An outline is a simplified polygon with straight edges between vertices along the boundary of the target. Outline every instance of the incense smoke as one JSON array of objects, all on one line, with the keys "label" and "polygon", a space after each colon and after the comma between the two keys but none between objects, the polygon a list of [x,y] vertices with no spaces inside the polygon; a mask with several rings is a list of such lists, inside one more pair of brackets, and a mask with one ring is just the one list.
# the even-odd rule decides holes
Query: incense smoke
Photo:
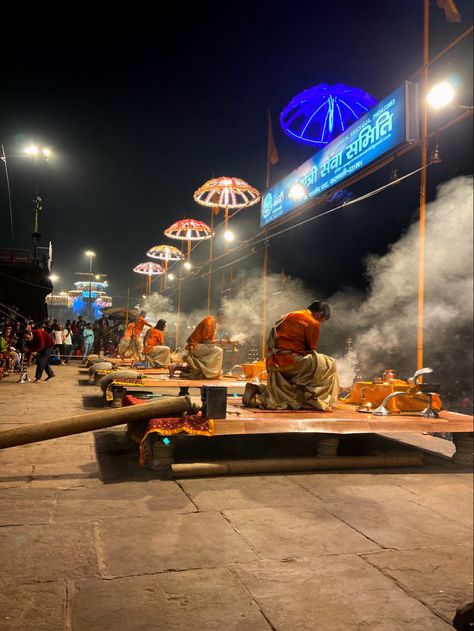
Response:
[{"label": "incense smoke", "polygon": [[[426,220],[425,290],[424,319],[424,364],[434,368],[433,383],[442,383],[442,393],[462,398],[463,393],[470,397],[472,386],[473,258],[472,237],[473,177],[459,177],[439,186],[435,200],[427,205]],[[365,301],[354,305],[343,294],[334,296],[331,300],[334,309],[336,330],[351,336],[365,377],[372,377],[386,368],[394,368],[401,377],[415,373],[416,365],[418,282],[419,223],[415,221],[399,241],[391,246],[387,255],[367,258],[367,274],[370,281],[370,291]]]}]

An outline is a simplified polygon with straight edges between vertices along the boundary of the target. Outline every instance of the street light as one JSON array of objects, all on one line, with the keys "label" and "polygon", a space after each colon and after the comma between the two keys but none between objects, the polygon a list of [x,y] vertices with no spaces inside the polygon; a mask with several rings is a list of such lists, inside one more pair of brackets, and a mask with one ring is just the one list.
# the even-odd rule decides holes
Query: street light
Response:
[{"label": "street light", "polygon": [[301,183],[297,182],[290,188],[289,193],[289,197],[294,201],[298,201],[302,199],[306,196],[307,196],[307,190],[305,186]]},{"label": "street light", "polygon": [[91,288],[92,282],[92,262],[94,255],[95,257],[95,252],[89,250],[85,252],[85,255],[89,257],[89,310],[88,308],[89,316],[89,320],[92,320],[92,286]]},{"label": "street light", "polygon": [[435,109],[439,109],[449,104],[453,101],[455,94],[454,90],[450,83],[445,81],[438,84],[431,89],[427,95],[426,98],[430,106]]},{"label": "street light", "polygon": [[[13,208],[11,192],[7,162],[7,158],[35,158],[35,162],[36,172],[35,176],[36,180],[36,190],[35,211],[34,234],[38,235],[38,214],[40,199],[38,203],[38,184],[37,161],[38,157],[43,160],[47,161],[51,153],[50,149],[45,147],[39,148],[35,145],[31,145],[25,149],[23,153],[19,155],[6,155],[3,143],[1,146],[2,152],[1,159],[4,163],[5,172],[9,205],[11,229],[11,243],[13,247],[14,239],[13,212]],[[35,236],[35,247],[36,245],[37,236]]]}]

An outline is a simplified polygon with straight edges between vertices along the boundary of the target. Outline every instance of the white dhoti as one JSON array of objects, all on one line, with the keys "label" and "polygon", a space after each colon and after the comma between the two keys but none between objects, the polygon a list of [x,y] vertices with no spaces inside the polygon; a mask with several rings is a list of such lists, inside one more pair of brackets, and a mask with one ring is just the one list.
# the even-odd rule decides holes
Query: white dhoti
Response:
[{"label": "white dhoti", "polygon": [[191,368],[190,378],[195,379],[215,379],[219,378],[222,372],[223,356],[223,350],[221,347],[208,344],[199,344],[189,350],[185,360]]},{"label": "white dhoti", "polygon": [[141,358],[143,350],[143,342],[141,338],[132,339],[134,338],[126,339],[122,338],[118,345],[117,354],[122,358],[131,358],[135,360],[135,361],[139,361]]},{"label": "white dhoti", "polygon": [[145,358],[150,367],[155,368],[165,367],[169,366],[170,362],[170,347],[166,346],[154,346],[151,350],[145,353]]},{"label": "white dhoti", "polygon": [[259,386],[259,391],[256,395],[254,405],[263,409],[314,409],[324,411],[331,411],[336,404],[339,391],[339,382],[335,360],[330,357],[313,351],[305,355],[295,355],[296,365],[283,370],[275,371],[268,371],[267,386]]}]

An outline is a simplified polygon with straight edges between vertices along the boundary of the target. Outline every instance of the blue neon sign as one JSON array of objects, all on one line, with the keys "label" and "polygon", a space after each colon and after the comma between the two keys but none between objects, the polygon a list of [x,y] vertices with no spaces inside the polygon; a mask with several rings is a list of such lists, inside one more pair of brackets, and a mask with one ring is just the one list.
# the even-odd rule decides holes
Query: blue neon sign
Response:
[{"label": "blue neon sign", "polygon": [[[352,175],[403,143],[414,141],[417,137],[417,121],[414,115],[416,92],[408,81],[379,103],[338,137],[277,184],[264,193],[262,200],[260,226],[261,228],[296,209],[310,198],[314,198],[333,188]],[[289,192],[296,183],[302,184],[305,192],[304,199],[291,199]]]}]

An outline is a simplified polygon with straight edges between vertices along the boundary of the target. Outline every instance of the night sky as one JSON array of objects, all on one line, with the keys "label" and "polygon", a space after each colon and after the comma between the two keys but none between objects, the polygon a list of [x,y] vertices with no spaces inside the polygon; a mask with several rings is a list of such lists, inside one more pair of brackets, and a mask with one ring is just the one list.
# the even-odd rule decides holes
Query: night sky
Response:
[{"label": "night sky", "polygon": [[[271,108],[274,133],[280,159],[272,171],[272,182],[278,181],[316,152],[316,148],[297,143],[284,134],[278,123],[279,114],[295,94],[319,83],[342,83],[364,89],[380,101],[422,65],[422,1],[404,0],[397,2],[238,3],[222,5],[220,11],[162,13],[150,30],[113,38],[109,30],[100,47],[98,39],[75,31],[69,43],[63,35],[56,46],[11,46],[2,69],[2,97],[0,139],[7,153],[14,204],[15,247],[30,247],[36,178],[31,160],[14,157],[31,141],[49,146],[55,154],[47,164],[40,164],[38,180],[44,208],[40,218],[42,245],[53,242],[55,272],[60,278],[55,291],[71,289],[77,272],[88,272],[87,249],[96,251],[93,272],[107,273],[114,304],[123,304],[128,287],[134,296],[139,295],[140,278],[130,270],[146,259],[146,250],[153,245],[168,242],[162,231],[178,218],[191,217],[210,222],[210,210],[194,203],[193,192],[208,179],[224,175],[240,177],[262,191],[265,186],[267,139],[267,108]],[[417,212],[420,177],[414,177],[370,200],[348,208],[270,241],[270,270],[301,278],[322,298],[344,287],[365,288],[364,259],[368,253],[382,253],[402,235]],[[428,199],[433,197],[437,185],[459,174],[472,174],[472,120],[463,121],[438,137],[443,163],[428,170]],[[472,43],[469,38],[433,68],[433,80],[455,73],[460,79],[458,103],[472,104]],[[456,0],[463,19],[460,24],[448,23],[434,1],[431,8],[431,55],[435,54],[472,24],[472,1]],[[243,211],[233,225],[239,240],[247,239],[258,231],[259,205]],[[10,245],[10,222],[4,172],[0,178],[0,246]],[[188,281],[184,308],[206,307],[205,279]],[[351,188],[354,197],[388,182],[390,165]],[[396,163],[401,176],[419,165],[419,150],[412,150]],[[262,247],[240,264],[240,269],[261,269]],[[192,254],[196,266],[206,258],[209,246],[203,245]],[[432,115],[432,127],[456,115],[452,112]],[[223,249],[216,238],[216,251]],[[234,254],[239,259],[247,250]]]}]

